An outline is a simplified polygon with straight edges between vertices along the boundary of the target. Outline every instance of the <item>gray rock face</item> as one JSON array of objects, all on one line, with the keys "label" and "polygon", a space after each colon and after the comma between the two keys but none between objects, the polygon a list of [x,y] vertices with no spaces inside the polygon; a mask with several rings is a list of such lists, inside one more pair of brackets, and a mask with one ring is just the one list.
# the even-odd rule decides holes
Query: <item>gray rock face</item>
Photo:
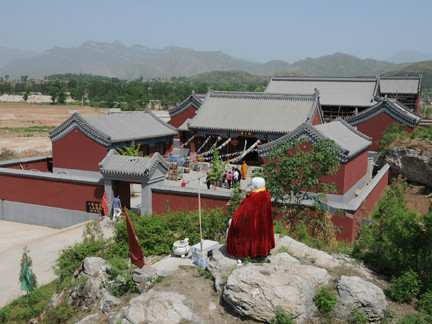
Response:
[{"label": "gray rock face", "polygon": [[236,267],[237,262],[237,258],[235,258],[225,253],[226,246],[221,246],[221,247],[212,251],[212,257],[208,259],[207,270],[211,272],[213,277],[215,281],[215,287],[217,291],[221,291],[226,283],[226,278],[230,275],[232,270]]},{"label": "gray rock face", "polygon": [[96,314],[89,315],[84,318],[76,323],[77,324],[95,324],[99,323],[100,317],[100,315],[96,313]]},{"label": "gray rock face", "polygon": [[90,276],[94,276],[102,274],[105,274],[106,265],[107,265],[105,260],[101,258],[97,257],[85,257],[84,262],[83,271]]},{"label": "gray rock face", "polygon": [[159,323],[174,324],[179,323],[182,321],[189,321],[196,322],[198,319],[191,311],[185,303],[186,299],[184,296],[176,293],[160,292],[151,291],[147,293],[139,296],[131,300],[127,306],[123,308],[117,313],[111,315],[108,320],[109,323],[116,323],[121,322],[122,324],[137,323],[143,323],[154,324]]},{"label": "gray rock face", "polygon": [[157,270],[153,268],[148,267],[144,267],[141,269],[135,269],[133,272],[133,279],[140,293],[143,293],[149,285],[157,279],[158,275]]},{"label": "gray rock face", "polygon": [[102,297],[100,303],[99,309],[102,310],[103,313],[107,313],[111,311],[112,311],[113,308],[121,304],[121,299],[117,298],[108,292],[109,291],[104,290],[102,294]]},{"label": "gray rock face", "polygon": [[88,307],[95,303],[101,296],[101,281],[93,278],[88,278],[84,283],[77,286],[72,290],[68,300],[69,304],[79,304],[83,302],[86,307]]},{"label": "gray rock face", "polygon": [[331,269],[342,266],[342,262],[325,252],[309,247],[305,244],[297,241],[288,236],[279,235],[275,235],[275,248],[270,252],[273,254],[285,249],[293,256],[302,260],[310,262],[317,266],[322,268]]},{"label": "gray rock face", "polygon": [[337,285],[338,300],[334,309],[337,317],[347,321],[352,320],[352,311],[356,308],[367,316],[368,316],[370,322],[374,322],[384,317],[386,309],[388,305],[383,292],[379,287],[356,276],[352,277],[342,276]]},{"label": "gray rock face", "polygon": [[390,165],[392,175],[402,174],[408,180],[432,187],[432,146],[429,151],[422,151],[417,148],[405,148],[393,147],[387,154],[385,158],[386,163]]},{"label": "gray rock face", "polygon": [[301,265],[299,261],[286,253],[280,253],[273,256],[269,256],[270,263],[260,264],[247,264],[233,271],[229,277],[228,282],[223,291],[223,297],[226,302],[232,306],[237,313],[243,316],[248,316],[259,321],[269,321],[274,317],[277,308],[281,307],[289,313],[293,314],[296,318],[296,323],[304,323],[307,319],[312,317],[317,310],[313,300],[317,290],[332,283],[334,279],[326,270],[312,266],[305,265]]}]

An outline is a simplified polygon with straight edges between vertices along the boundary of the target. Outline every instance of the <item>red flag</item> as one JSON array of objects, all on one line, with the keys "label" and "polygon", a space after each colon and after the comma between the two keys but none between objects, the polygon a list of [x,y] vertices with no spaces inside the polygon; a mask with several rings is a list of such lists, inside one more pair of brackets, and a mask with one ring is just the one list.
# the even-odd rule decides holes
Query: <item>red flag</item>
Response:
[{"label": "red flag", "polygon": [[101,206],[104,212],[104,215],[109,216],[109,213],[108,204],[106,192],[105,191],[102,199]]},{"label": "red flag", "polygon": [[145,265],[144,258],[144,254],[141,248],[130,219],[128,215],[126,208],[125,210],[126,216],[126,220],[128,239],[130,255],[131,259],[131,263],[134,264],[140,268],[141,268]]}]

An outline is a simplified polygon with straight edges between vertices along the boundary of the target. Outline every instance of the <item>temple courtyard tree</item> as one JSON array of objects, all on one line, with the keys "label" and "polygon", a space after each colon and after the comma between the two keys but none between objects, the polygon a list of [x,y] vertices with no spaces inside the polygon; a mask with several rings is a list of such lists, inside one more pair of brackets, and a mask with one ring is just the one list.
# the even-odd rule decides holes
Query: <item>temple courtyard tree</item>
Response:
[{"label": "temple courtyard tree", "polygon": [[268,164],[264,164],[255,174],[263,177],[266,181],[266,187],[269,191],[273,200],[273,205],[283,216],[284,220],[289,222],[291,232],[296,224],[300,221],[312,228],[322,225],[322,217],[318,217],[317,213],[311,212],[311,209],[320,209],[320,205],[316,202],[326,202],[325,194],[328,193],[336,192],[336,187],[334,183],[323,181],[323,177],[330,175],[334,175],[340,167],[340,163],[337,157],[338,153],[333,147],[334,142],[328,139],[323,139],[313,144],[304,139],[287,142],[280,142],[268,156]]}]

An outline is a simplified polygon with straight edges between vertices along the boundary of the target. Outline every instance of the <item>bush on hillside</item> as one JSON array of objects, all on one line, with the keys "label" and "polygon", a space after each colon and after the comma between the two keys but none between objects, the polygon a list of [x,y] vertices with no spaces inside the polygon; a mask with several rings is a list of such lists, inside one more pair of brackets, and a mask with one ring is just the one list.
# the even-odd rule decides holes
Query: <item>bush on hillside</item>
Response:
[{"label": "bush on hillside", "polygon": [[390,296],[394,301],[401,302],[410,302],[413,300],[419,295],[422,284],[419,280],[417,275],[414,271],[411,270],[404,272],[401,276],[392,278],[390,288]]},{"label": "bush on hillside", "polygon": [[[172,247],[174,242],[181,239],[189,238],[190,245],[194,245],[200,241],[200,237],[199,216],[197,211],[185,212],[169,212],[166,216],[154,215],[150,215],[143,217],[130,212],[129,215],[142,248],[145,255],[156,255],[172,253]],[[202,210],[202,221],[203,239],[218,241],[223,243],[228,225],[228,217],[224,211],[220,209]],[[111,252],[119,255],[125,257],[129,255],[126,226],[125,222],[115,224],[114,238],[116,245]]]}]

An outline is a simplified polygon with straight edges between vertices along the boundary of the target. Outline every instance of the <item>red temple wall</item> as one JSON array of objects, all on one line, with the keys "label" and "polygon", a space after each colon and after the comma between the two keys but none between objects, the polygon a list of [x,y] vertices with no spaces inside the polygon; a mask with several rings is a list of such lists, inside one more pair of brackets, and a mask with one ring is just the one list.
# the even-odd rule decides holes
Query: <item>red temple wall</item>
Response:
[{"label": "red temple wall", "polygon": [[107,148],[89,138],[78,129],[74,128],[71,132],[52,144],[53,162],[53,166],[56,168],[60,168],[93,171],[99,171],[99,164],[107,154]]},{"label": "red temple wall", "polygon": [[[378,115],[371,119],[359,124],[355,125],[356,129],[371,138],[372,136],[373,142],[369,150],[373,151],[377,151],[379,148],[379,142],[382,138],[382,133],[386,130],[387,126],[393,123],[400,123],[396,120],[391,117],[391,116],[384,112]],[[406,132],[412,132],[416,128],[405,127]]]},{"label": "red temple wall", "polygon": [[[193,193],[188,193],[182,194],[167,192],[152,191],[152,212],[161,215],[166,215],[167,210],[174,211],[187,211],[198,210],[198,199],[197,194]],[[201,209],[208,209],[225,208],[229,198],[225,198],[209,197],[201,196]]]},{"label": "red temple wall", "polygon": [[49,160],[40,161],[36,161],[32,162],[33,161],[23,163],[13,164],[15,165],[6,166],[6,168],[15,169],[22,170],[20,169],[27,170],[37,170],[43,172],[48,172],[49,164],[51,164],[51,159],[47,159]]},{"label": "red temple wall", "polygon": [[[8,175],[0,174],[0,199],[17,202],[52,207],[82,211],[86,211],[86,201],[101,201],[104,190],[103,185],[65,182],[51,179],[44,179],[12,175]],[[23,192],[28,193],[23,195]]]}]

